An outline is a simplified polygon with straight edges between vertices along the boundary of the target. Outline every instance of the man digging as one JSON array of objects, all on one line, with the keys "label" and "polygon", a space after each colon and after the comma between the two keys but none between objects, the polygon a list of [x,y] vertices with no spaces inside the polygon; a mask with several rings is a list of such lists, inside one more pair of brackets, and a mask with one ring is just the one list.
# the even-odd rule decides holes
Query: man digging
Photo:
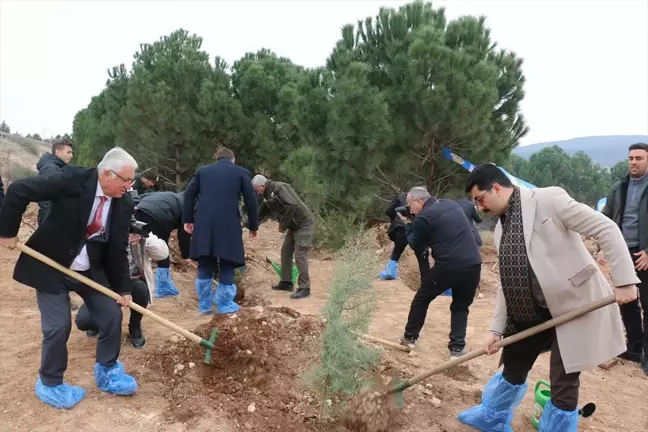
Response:
[{"label": "man digging", "polygon": [[286,233],[281,251],[281,281],[271,289],[293,292],[294,288],[292,278],[293,253],[299,271],[297,291],[291,294],[290,299],[300,299],[310,296],[310,282],[308,264],[308,251],[311,245],[315,229],[315,219],[310,211],[299,197],[290,184],[269,180],[261,175],[256,175],[252,180],[253,188],[264,200],[260,210],[259,220],[262,221],[269,216],[279,221],[279,232]]},{"label": "man digging", "polygon": [[[493,236],[499,257],[501,286],[497,294],[495,310],[484,348],[489,355],[499,350],[492,346],[503,337],[508,337],[576,309],[615,294],[619,305],[636,300],[638,278],[621,232],[614,222],[588,206],[574,200],[563,189],[556,187],[529,189],[515,187],[507,176],[494,163],[477,166],[469,176],[466,189],[483,212],[500,217]],[[527,376],[541,352],[550,351],[551,399],[545,404],[539,424],[539,432],[574,432],[578,430],[579,416],[578,403],[581,371],[593,368],[625,351],[622,322],[618,307],[609,306],[504,347],[501,358],[503,369],[490,378],[483,391],[481,403],[458,414],[458,421],[482,431],[512,431],[510,423],[527,390]],[[603,274],[583,243],[581,235],[597,238],[610,264],[614,290],[610,287]]]},{"label": "man digging", "polygon": [[43,335],[39,376],[35,386],[36,396],[43,402],[56,408],[71,408],[82,400],[87,392],[82,387],[68,384],[63,381],[68,364],[67,342],[71,331],[70,291],[74,291],[82,297],[99,331],[94,369],[94,377],[98,390],[118,395],[130,395],[136,393],[138,387],[135,379],[126,373],[120,360],[122,312],[120,306],[127,306],[131,300],[132,283],[129,277],[127,251],[129,225],[134,206],[132,198],[126,194],[134,179],[137,162],[122,148],[114,148],[107,153],[96,169],[68,165],[60,171],[47,176],[34,176],[15,181],[8,189],[0,214],[0,246],[15,248],[23,214],[30,202],[51,201],[50,213],[25,244],[64,266],[101,284],[112,288],[121,295],[118,302],[26,254],[21,254],[16,264],[13,276],[16,281],[35,288]]}]

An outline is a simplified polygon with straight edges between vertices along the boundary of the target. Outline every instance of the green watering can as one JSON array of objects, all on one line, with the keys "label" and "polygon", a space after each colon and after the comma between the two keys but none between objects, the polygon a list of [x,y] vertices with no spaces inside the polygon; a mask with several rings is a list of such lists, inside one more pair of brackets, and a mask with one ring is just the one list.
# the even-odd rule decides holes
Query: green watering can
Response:
[{"label": "green watering can", "polygon": [[[281,279],[281,266],[275,263],[267,257],[266,256],[266,261],[271,265],[279,276]],[[294,265],[293,264],[292,273],[292,281],[293,285],[297,283],[299,272],[296,266]]]},{"label": "green watering can", "polygon": [[[544,380],[540,380],[536,383],[534,392],[535,396],[535,401],[533,407],[533,414],[531,420],[533,426],[537,431],[544,407],[551,397],[550,384]],[[596,405],[593,403],[588,403],[582,407],[584,408],[579,409],[579,415],[586,418],[592,415],[596,409]]]},{"label": "green watering can", "polygon": [[551,397],[550,384],[544,380],[540,380],[536,382],[534,393],[535,397],[535,401],[533,407],[533,414],[531,420],[533,427],[537,430],[539,427],[539,423],[544,407],[547,402]]}]

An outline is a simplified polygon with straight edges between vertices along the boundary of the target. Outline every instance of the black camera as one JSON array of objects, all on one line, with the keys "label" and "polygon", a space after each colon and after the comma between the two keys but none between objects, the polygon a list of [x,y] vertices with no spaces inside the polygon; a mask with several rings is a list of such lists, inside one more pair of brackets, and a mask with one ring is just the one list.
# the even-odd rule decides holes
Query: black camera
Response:
[{"label": "black camera", "polygon": [[139,221],[132,217],[129,227],[129,234],[140,234],[143,238],[147,238],[151,232],[150,227],[146,223]]},{"label": "black camera", "polygon": [[395,212],[405,217],[411,218],[413,215],[411,212],[410,207],[406,205],[404,206],[400,206],[396,208],[395,207]]}]

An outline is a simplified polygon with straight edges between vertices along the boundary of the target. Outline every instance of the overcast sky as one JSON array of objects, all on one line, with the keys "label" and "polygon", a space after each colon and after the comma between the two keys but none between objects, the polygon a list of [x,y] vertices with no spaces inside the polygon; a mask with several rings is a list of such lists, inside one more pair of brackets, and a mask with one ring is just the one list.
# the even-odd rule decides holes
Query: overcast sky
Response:
[{"label": "overcast sky", "polygon": [[[60,1],[0,0],[0,117],[15,131],[48,136],[72,131],[72,119],[105,85],[107,68],[123,63],[129,67],[140,43],[151,42],[181,27],[204,38],[203,48],[212,56],[219,55],[231,64],[247,52],[266,47],[304,66],[322,66],[339,36],[342,26],[378,12],[381,5],[396,7],[407,2],[396,0],[372,1],[331,0],[327,1],[172,1]],[[648,134],[648,0],[524,0],[488,1],[449,0],[433,2],[437,6],[445,6],[450,19],[467,14],[486,15],[494,39],[502,46],[516,52],[524,58],[524,71],[527,81],[522,110],[531,129],[523,144],[594,135]]]}]

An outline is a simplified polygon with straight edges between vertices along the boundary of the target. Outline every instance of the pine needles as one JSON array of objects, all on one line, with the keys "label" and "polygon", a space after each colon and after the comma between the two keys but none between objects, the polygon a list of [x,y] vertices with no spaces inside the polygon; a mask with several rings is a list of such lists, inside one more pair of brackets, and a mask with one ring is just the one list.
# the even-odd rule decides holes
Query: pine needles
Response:
[{"label": "pine needles", "polygon": [[354,394],[361,388],[363,375],[374,367],[380,358],[380,350],[369,347],[359,341],[356,333],[366,333],[376,307],[377,294],[372,290],[372,282],[375,276],[375,259],[366,241],[362,232],[347,242],[341,253],[329,291],[328,300],[322,311],[327,324],[321,338],[322,346],[320,361],[306,377],[311,388],[321,399],[325,408],[330,407],[335,396]]}]

